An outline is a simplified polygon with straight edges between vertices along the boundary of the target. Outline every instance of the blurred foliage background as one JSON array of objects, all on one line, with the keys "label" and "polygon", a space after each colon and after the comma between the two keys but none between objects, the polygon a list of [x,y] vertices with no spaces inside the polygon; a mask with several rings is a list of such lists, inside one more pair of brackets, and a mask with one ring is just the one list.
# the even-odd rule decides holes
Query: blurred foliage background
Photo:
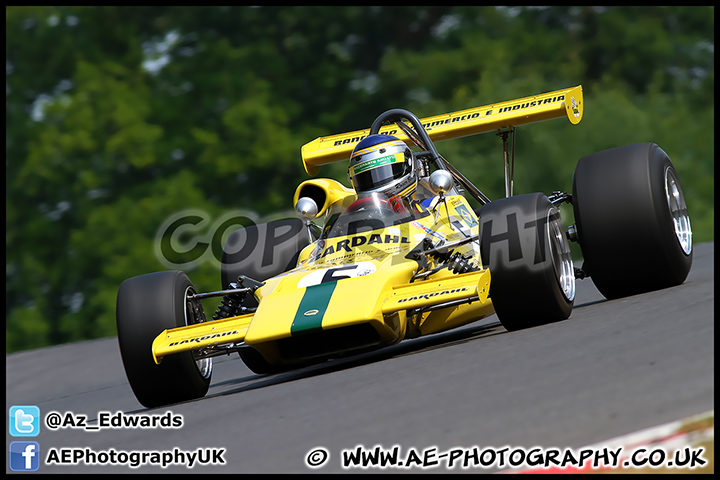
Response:
[{"label": "blurred foliage background", "polygon": [[[291,197],[298,183],[308,178],[300,162],[300,146],[319,136],[367,128],[378,114],[390,108],[405,108],[423,117],[583,84],[586,116],[577,127],[559,120],[518,129],[515,192],[570,190],[576,159],[593,152],[630,143],[655,141],[670,155],[683,182],[696,243],[714,239],[714,7],[38,7],[6,7],[6,352],[115,335],[115,301],[118,285],[127,277],[164,269],[155,252],[155,237],[160,225],[179,210],[196,209],[215,219],[238,207],[266,215],[292,208]],[[493,199],[504,195],[501,144],[495,135],[484,135],[438,144],[438,150]],[[220,289],[218,265],[203,261],[187,271],[200,291]],[[336,164],[320,173],[347,184],[346,165]]]}]

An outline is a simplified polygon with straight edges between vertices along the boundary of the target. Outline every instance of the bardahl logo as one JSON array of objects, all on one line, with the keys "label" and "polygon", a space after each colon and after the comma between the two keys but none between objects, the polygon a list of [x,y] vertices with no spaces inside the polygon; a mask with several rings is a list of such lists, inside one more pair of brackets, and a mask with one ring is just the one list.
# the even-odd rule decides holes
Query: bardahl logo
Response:
[{"label": "bardahl logo", "polygon": [[454,293],[460,292],[467,291],[467,287],[461,287],[455,289],[449,290],[445,290],[438,292],[434,292],[426,294],[418,295],[398,300],[398,303],[401,303],[416,300],[425,299],[429,299],[433,297],[438,296]]},{"label": "bardahl logo", "polygon": [[312,309],[307,311],[302,315],[307,316],[313,316],[318,314],[320,310],[316,309]]},{"label": "bardahl logo", "polygon": [[239,333],[237,329],[232,331],[230,331],[208,335],[204,335],[200,337],[197,337],[183,340],[179,342],[173,342],[168,346],[173,346],[191,343],[200,343],[206,340],[209,340],[215,338],[219,338]]},{"label": "bardahl logo", "polygon": [[337,242],[337,244],[328,246],[319,258],[323,258],[328,255],[339,252],[343,250],[347,252],[352,252],[352,248],[364,245],[379,244],[410,244],[408,237],[387,234],[383,235],[377,234],[373,234],[368,237],[366,236],[356,236]]}]

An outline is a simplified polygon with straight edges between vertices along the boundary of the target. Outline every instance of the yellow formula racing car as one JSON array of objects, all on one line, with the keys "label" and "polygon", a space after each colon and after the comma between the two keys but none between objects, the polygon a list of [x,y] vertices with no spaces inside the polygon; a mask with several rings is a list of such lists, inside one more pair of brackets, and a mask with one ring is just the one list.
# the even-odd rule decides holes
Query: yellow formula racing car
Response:
[{"label": "yellow formula racing car", "polygon": [[[689,218],[678,176],[667,154],[654,143],[634,144],[591,154],[577,161],[571,191],[513,195],[514,136],[517,126],[562,117],[577,125],[583,116],[583,90],[581,86],[422,119],[401,108],[381,113],[367,130],[318,138],[301,148],[305,170],[313,178],[324,164],[347,161],[351,189],[332,179],[314,178],[300,183],[292,199],[299,217],[254,225],[230,233],[223,248],[220,290],[201,294],[183,271],[164,271],[131,278],[120,285],[117,301],[117,323],[120,351],[129,382],[139,402],[148,408],[205,396],[211,382],[212,357],[237,352],[253,373],[268,374],[395,344],[405,339],[446,331],[495,314],[509,332],[569,318],[573,307],[576,278],[590,277],[600,292],[611,299],[680,284],[686,279],[692,260],[692,242]],[[491,201],[438,152],[434,142],[487,132],[497,133],[502,141],[506,197]],[[560,204],[571,203],[575,224],[564,227],[559,211]],[[584,261],[581,268],[574,265],[568,242],[578,241]],[[217,296],[219,305],[212,318],[205,314],[201,300]]]}]

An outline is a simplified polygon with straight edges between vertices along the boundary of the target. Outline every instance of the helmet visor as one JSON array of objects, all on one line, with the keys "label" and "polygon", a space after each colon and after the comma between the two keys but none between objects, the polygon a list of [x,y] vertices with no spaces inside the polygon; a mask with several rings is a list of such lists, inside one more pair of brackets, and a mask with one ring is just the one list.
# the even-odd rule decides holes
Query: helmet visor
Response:
[{"label": "helmet visor", "polygon": [[350,176],[353,180],[355,188],[359,191],[371,191],[382,187],[390,183],[395,180],[403,177],[411,172],[410,162],[407,161],[403,152],[397,152],[359,162],[353,165],[350,169]]}]

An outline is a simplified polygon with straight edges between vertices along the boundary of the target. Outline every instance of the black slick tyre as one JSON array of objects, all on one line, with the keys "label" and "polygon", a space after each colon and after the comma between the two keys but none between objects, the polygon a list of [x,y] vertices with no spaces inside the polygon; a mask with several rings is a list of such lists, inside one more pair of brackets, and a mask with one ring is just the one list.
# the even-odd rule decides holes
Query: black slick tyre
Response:
[{"label": "black slick tyre", "polygon": [[295,268],[300,251],[309,244],[308,236],[304,223],[298,219],[285,219],[266,223],[253,225],[233,231],[228,237],[223,248],[221,260],[221,287],[226,288],[230,282],[236,282],[239,275],[244,275],[259,281],[263,281]]},{"label": "black slick tyre", "polygon": [[498,319],[508,331],[524,329],[566,319],[571,315],[575,294],[574,268],[568,242],[562,224],[559,212],[546,196],[540,193],[533,193],[496,200],[479,208],[479,217],[482,261],[491,273],[490,294]]},{"label": "black slick tyre", "polygon": [[153,340],[164,330],[196,323],[205,318],[199,301],[187,301],[187,294],[196,291],[189,279],[182,271],[165,271],[129,278],[121,284],[118,293],[116,315],[119,345],[123,363],[129,383],[138,401],[146,407],[150,408],[202,397],[208,392],[212,371],[211,359],[196,360],[191,351],[168,355],[158,365],[154,362],[151,348]]},{"label": "black slick tyre", "polygon": [[583,269],[587,272],[598,289],[608,300],[646,292],[681,284],[687,276],[692,262],[692,235],[687,207],[677,173],[667,154],[655,143],[641,143],[605,150],[582,158],[578,161],[573,178],[573,206],[579,242],[584,259]]}]

